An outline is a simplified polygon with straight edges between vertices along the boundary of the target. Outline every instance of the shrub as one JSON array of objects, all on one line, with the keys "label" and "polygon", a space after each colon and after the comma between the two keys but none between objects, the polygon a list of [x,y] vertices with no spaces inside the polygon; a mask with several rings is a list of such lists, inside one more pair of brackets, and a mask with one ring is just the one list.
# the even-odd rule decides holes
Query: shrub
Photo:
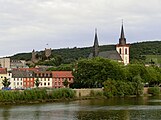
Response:
[{"label": "shrub", "polygon": [[148,88],[148,93],[154,95],[155,96],[160,94],[160,88],[158,87],[152,87]]},{"label": "shrub", "polygon": [[90,96],[93,97],[103,96],[103,92],[101,91],[97,91],[91,90],[90,92]]},{"label": "shrub", "polygon": [[144,92],[142,92],[143,90],[143,86],[141,82],[131,82],[119,81],[108,79],[108,80],[104,82],[104,94],[106,97],[119,96],[124,97],[122,96],[131,95],[140,95]]}]

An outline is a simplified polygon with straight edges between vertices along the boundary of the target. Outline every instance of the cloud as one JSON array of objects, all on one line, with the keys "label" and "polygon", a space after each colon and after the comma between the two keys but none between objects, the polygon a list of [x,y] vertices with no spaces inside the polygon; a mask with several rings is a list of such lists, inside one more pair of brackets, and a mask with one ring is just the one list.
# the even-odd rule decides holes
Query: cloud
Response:
[{"label": "cloud", "polygon": [[136,42],[141,40],[152,39],[161,39],[160,31],[161,7],[160,9],[161,0],[142,0],[138,1],[134,0],[0,0],[0,35],[1,49],[0,56],[10,55],[18,52],[25,51],[27,52],[33,49],[42,50],[45,46],[47,42],[52,49],[56,48],[71,47],[78,46],[76,47],[89,46],[93,46],[93,36],[95,27],[98,27],[99,39],[100,44],[114,44],[118,42],[120,32],[121,20],[124,19],[125,33],[128,42]]}]

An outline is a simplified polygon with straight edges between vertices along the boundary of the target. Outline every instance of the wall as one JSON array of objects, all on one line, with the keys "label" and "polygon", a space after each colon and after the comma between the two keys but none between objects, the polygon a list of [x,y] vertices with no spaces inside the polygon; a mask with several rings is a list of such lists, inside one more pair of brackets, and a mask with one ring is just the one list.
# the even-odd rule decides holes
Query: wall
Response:
[{"label": "wall", "polygon": [[72,90],[76,91],[76,97],[81,97],[90,96],[91,91],[103,91],[103,89],[101,88],[95,88],[93,89],[74,89]]},{"label": "wall", "polygon": [[[76,97],[83,97],[90,96],[91,91],[103,91],[103,89],[101,88],[95,88],[91,89],[73,89],[76,93]],[[144,87],[143,94],[148,94],[148,87]]]}]

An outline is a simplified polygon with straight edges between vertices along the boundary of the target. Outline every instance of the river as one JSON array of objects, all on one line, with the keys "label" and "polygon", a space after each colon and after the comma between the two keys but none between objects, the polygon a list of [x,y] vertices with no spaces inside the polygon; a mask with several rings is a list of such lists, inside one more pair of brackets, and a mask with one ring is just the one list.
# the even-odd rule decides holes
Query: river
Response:
[{"label": "river", "polygon": [[140,97],[136,98],[135,97],[131,98],[114,98],[103,100],[82,100],[69,102],[53,103],[36,104],[24,105],[1,105],[0,110],[0,120],[161,120],[161,98],[157,97]]}]

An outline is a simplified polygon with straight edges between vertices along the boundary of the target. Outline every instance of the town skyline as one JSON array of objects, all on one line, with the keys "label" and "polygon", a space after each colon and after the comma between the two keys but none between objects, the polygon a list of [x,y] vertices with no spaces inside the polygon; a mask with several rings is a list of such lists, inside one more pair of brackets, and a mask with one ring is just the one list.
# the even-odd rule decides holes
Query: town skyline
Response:
[{"label": "town skyline", "polygon": [[[42,50],[45,48],[50,48],[54,49],[67,48],[79,47],[80,48],[93,46],[94,32],[96,27],[98,32],[99,45],[117,44],[119,39],[122,21],[123,18],[124,24],[125,36],[127,39],[127,43],[133,43],[145,41],[155,41],[161,40],[160,28],[159,27],[161,24],[159,20],[161,19],[161,14],[158,12],[161,11],[160,5],[161,1],[157,0],[150,1],[140,0],[142,1],[126,0],[123,1],[119,0],[114,1],[110,0],[99,0],[101,1],[93,0],[72,0],[68,1],[62,0],[36,0],[32,1],[26,0],[13,0],[4,1],[0,0],[0,21],[1,25],[0,30],[0,40],[1,44],[0,51],[0,56],[2,57],[11,56],[18,53],[30,52],[34,49],[37,51]],[[154,5],[153,9],[150,8]]]}]

